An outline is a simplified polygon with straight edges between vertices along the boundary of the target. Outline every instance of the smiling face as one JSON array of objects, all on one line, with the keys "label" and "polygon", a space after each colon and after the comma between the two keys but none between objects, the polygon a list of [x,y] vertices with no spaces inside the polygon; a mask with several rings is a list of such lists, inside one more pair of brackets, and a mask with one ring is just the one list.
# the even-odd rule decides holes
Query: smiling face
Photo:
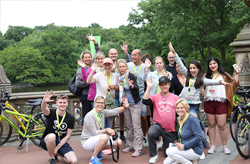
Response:
[{"label": "smiling face", "polygon": [[109,58],[110,58],[114,61],[116,61],[118,56],[117,50],[115,49],[110,49],[109,54],[108,53]]},{"label": "smiling face", "polygon": [[118,68],[119,71],[121,75],[124,75],[126,72],[128,68],[127,67],[125,63],[119,63]]},{"label": "smiling face", "polygon": [[209,63],[209,68],[210,68],[212,72],[217,72],[218,70],[218,63],[213,60]]},{"label": "smiling face", "polygon": [[95,110],[100,114],[102,110],[103,110],[105,106],[105,102],[104,99],[97,99],[95,102]]},{"label": "smiling face", "polygon": [[163,94],[167,94],[169,92],[170,84],[171,83],[163,82],[159,84],[159,86],[161,90],[161,91]]},{"label": "smiling face", "polygon": [[176,107],[176,112],[183,120],[186,115],[187,113],[187,110],[182,103],[178,103]]},{"label": "smiling face", "polygon": [[170,65],[174,65],[175,59],[174,58],[174,54],[171,52],[169,52],[168,56],[168,60]]},{"label": "smiling face", "polygon": [[62,111],[66,111],[68,104],[68,99],[64,98],[64,99],[59,98],[56,102],[56,106],[57,105],[59,110]]},{"label": "smiling face", "polygon": [[101,56],[100,56],[95,59],[97,60],[95,60],[97,65],[101,68],[103,67],[103,62],[104,58]]},{"label": "smiling face", "polygon": [[82,59],[82,60],[84,63],[84,64],[89,66],[91,62],[91,58],[92,59],[90,54],[84,54],[84,55]]},{"label": "smiling face", "polygon": [[162,70],[164,67],[164,63],[162,59],[163,58],[157,58],[159,59],[155,59],[155,68],[158,70]]},{"label": "smiling face", "polygon": [[192,76],[193,77],[197,76],[197,75],[199,71],[199,70],[194,64],[190,64],[189,66],[189,70]]},{"label": "smiling face", "polygon": [[134,64],[140,64],[141,58],[142,55],[139,54],[139,50],[133,50],[131,55],[132,61]]},{"label": "smiling face", "polygon": [[177,73],[180,75],[182,74],[177,63],[176,62],[176,67],[175,65]]}]

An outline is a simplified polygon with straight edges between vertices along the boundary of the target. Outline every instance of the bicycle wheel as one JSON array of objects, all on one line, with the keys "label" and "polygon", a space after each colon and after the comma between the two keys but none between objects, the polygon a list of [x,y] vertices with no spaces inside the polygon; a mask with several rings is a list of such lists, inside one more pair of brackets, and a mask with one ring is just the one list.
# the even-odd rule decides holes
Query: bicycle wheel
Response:
[{"label": "bicycle wheel", "polygon": [[239,153],[243,158],[248,159],[249,157],[248,147],[248,143],[249,137],[248,139],[250,129],[248,128],[249,124],[249,123],[246,116],[244,115],[238,119],[236,123],[235,134],[235,139],[236,147]]},{"label": "bicycle wheel", "polygon": [[35,119],[38,123],[37,123],[33,121],[30,127],[29,132],[30,135],[37,135],[39,136],[32,137],[30,138],[33,143],[37,146],[41,148],[40,143],[40,142],[42,138],[43,133],[45,129],[45,126],[41,117],[41,115],[37,115],[36,114]]},{"label": "bicycle wheel", "polygon": [[8,141],[11,136],[12,132],[12,127],[6,122],[5,121],[1,121],[0,124],[0,146],[4,144]]},{"label": "bicycle wheel", "polygon": [[230,127],[230,132],[231,136],[235,143],[235,129],[238,116],[238,109],[235,109],[231,115],[230,116],[230,124],[229,129]]}]

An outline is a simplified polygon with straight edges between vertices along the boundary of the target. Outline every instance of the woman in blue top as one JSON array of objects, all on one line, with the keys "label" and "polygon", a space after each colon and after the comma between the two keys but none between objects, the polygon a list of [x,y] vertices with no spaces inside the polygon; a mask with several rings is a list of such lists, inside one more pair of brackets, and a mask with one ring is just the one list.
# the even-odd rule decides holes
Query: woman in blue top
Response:
[{"label": "woman in blue top", "polygon": [[137,84],[136,78],[134,74],[129,72],[126,60],[124,59],[119,59],[117,63],[117,67],[119,72],[118,74],[119,78],[119,97],[120,103],[122,102],[122,98],[125,96],[127,98],[130,105],[128,109],[124,111],[125,121],[126,119],[127,131],[127,143],[128,147],[122,150],[125,153],[135,150],[135,152],[131,155],[134,157],[139,156],[143,154],[142,130],[141,125],[141,108],[142,104],[141,99],[139,95],[139,88]]},{"label": "woman in blue top", "polygon": [[204,146],[203,148],[201,127],[200,126],[199,121],[194,115],[190,114],[189,115],[189,111],[190,107],[188,103],[185,99],[181,98],[175,103],[176,112],[181,118],[179,132],[178,131],[179,140],[166,150],[166,154],[169,156],[164,160],[164,164],[179,163],[192,164],[192,162],[191,161],[199,159],[203,152]]}]

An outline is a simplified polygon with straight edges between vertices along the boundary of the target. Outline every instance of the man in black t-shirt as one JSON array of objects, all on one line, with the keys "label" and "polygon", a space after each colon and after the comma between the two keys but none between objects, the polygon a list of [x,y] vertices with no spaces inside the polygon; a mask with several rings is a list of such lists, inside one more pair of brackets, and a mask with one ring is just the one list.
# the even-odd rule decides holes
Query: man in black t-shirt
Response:
[{"label": "man in black t-shirt", "polygon": [[49,162],[50,160],[50,164],[56,164],[55,155],[60,155],[67,163],[76,164],[77,164],[77,159],[76,155],[73,150],[68,143],[67,143],[70,138],[74,128],[75,119],[74,116],[67,112],[68,100],[68,96],[66,95],[58,95],[56,99],[56,101],[57,109],[49,109],[47,106],[47,102],[51,102],[55,100],[50,100],[52,96],[54,96],[53,90],[49,92],[47,91],[43,99],[41,106],[43,112],[47,119],[47,125],[40,143],[43,149],[47,150],[50,157]]},{"label": "man in black t-shirt", "polygon": [[169,52],[168,54],[168,58],[169,64],[165,66],[165,69],[170,72],[172,73],[173,77],[177,75],[177,72],[175,66],[174,68],[174,63],[175,61],[174,56],[172,52]]}]

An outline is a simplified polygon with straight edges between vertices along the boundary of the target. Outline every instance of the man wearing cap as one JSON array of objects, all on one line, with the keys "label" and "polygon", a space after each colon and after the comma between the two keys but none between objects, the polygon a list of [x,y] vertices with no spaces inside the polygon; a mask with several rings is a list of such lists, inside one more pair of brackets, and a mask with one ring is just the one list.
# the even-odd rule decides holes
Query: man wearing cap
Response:
[{"label": "man wearing cap", "polygon": [[177,138],[177,133],[175,129],[176,114],[175,105],[176,101],[180,98],[178,96],[173,94],[169,92],[169,87],[170,89],[171,82],[166,76],[162,76],[159,80],[159,86],[161,90],[161,92],[157,94],[154,94],[149,97],[150,91],[153,85],[153,83],[149,77],[146,81],[147,83],[147,88],[143,97],[143,102],[145,105],[149,105],[153,104],[154,105],[153,112],[153,124],[148,131],[147,136],[148,134],[149,154],[150,158],[149,163],[156,163],[157,160],[158,162],[158,156],[156,148],[156,140],[158,136],[162,136],[163,140],[163,143],[162,150],[165,156],[166,156],[166,149],[168,148],[169,144],[169,143],[173,143]]}]

